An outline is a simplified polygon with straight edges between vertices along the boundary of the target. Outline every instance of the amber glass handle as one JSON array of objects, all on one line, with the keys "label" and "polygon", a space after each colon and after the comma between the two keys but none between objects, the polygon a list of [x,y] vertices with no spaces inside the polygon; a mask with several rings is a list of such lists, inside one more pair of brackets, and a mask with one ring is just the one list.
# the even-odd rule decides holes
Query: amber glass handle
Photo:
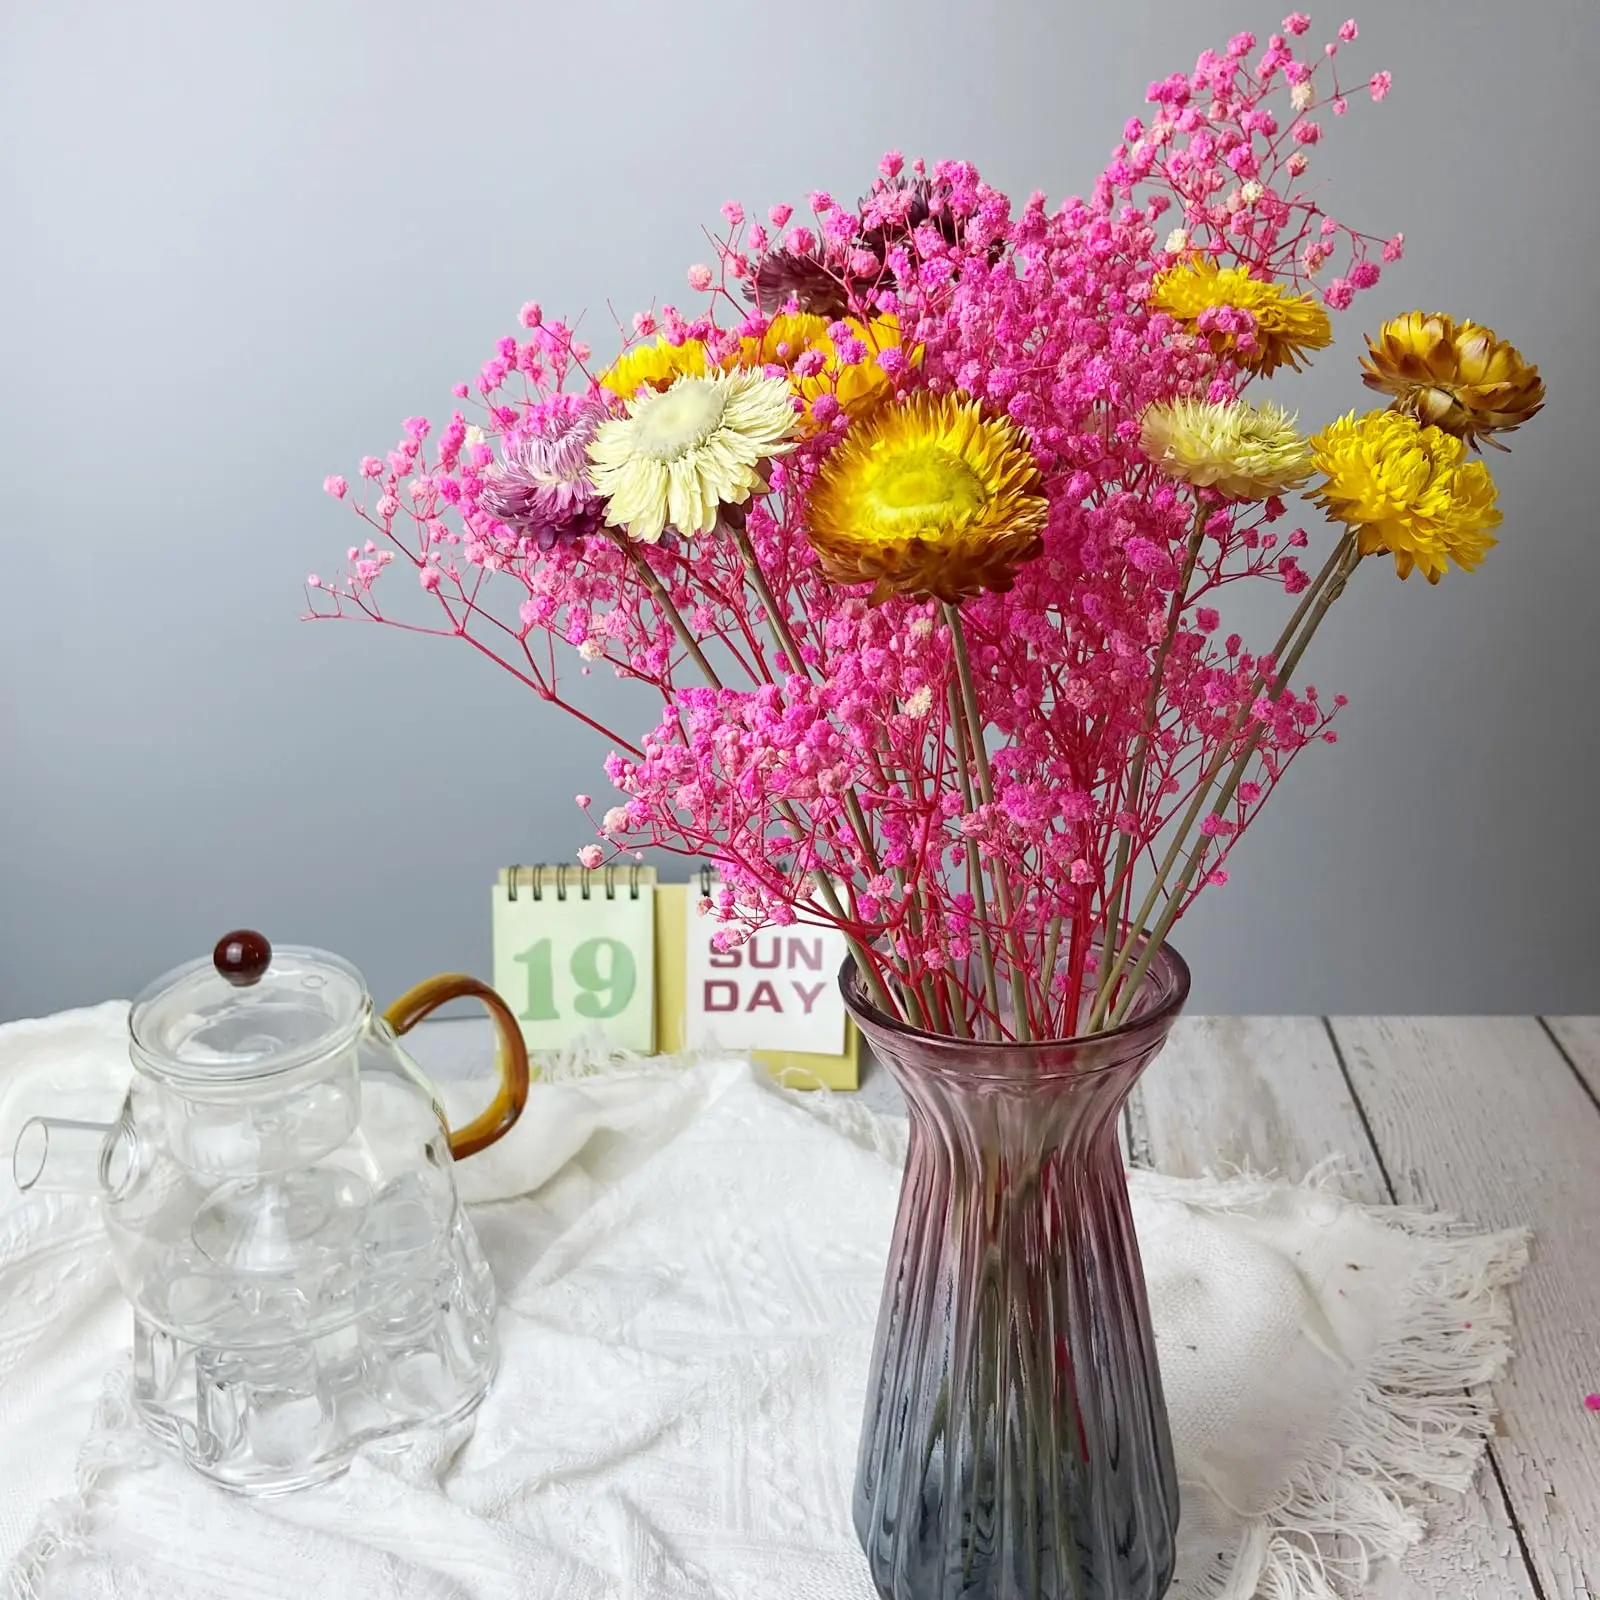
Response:
[{"label": "amber glass handle", "polygon": [[459,998],[481,999],[494,1021],[498,1037],[497,1060],[501,1082],[489,1108],[462,1128],[449,1131],[450,1152],[455,1159],[467,1158],[490,1146],[511,1129],[525,1107],[529,1088],[529,1061],[521,1029],[510,1009],[493,989],[474,978],[461,974],[442,974],[423,981],[391,1004],[383,1016],[396,1035],[403,1035],[441,1005]]}]

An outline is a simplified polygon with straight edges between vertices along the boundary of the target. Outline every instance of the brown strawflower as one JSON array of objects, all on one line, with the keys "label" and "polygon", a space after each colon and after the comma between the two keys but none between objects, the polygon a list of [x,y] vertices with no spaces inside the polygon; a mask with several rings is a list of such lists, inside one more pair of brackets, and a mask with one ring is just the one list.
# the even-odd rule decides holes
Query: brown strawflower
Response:
[{"label": "brown strawflower", "polygon": [[744,292],[765,316],[777,313],[793,298],[800,313],[820,316],[832,323],[853,314],[849,291],[854,291],[865,304],[873,284],[848,280],[814,254],[796,252],[785,248],[772,251],[757,261]]},{"label": "brown strawflower", "polygon": [[1365,385],[1392,396],[1391,408],[1458,436],[1476,448],[1482,440],[1503,449],[1490,435],[1512,431],[1543,408],[1544,387],[1536,366],[1526,363],[1516,348],[1498,338],[1492,330],[1467,320],[1457,324],[1449,315],[1412,311],[1383,324],[1376,338],[1367,336],[1368,355],[1361,360]]}]

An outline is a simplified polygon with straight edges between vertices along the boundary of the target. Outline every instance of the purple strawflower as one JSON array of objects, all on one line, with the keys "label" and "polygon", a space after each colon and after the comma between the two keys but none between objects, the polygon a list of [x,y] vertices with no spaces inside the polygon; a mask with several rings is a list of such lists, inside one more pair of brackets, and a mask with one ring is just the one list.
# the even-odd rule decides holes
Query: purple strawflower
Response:
[{"label": "purple strawflower", "polygon": [[501,461],[486,469],[477,506],[518,535],[535,541],[541,550],[548,550],[559,542],[579,540],[601,528],[604,504],[588,480],[588,446],[598,425],[608,415],[603,405],[589,398],[568,407],[552,408],[539,420],[504,438]]}]

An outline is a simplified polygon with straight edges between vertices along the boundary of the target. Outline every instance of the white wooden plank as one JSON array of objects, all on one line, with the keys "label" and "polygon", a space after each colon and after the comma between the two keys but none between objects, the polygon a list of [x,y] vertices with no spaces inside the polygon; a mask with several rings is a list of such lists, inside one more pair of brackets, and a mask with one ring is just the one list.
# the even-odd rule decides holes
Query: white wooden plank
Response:
[{"label": "white wooden plank", "polygon": [[1537,1237],[1533,1264],[1515,1293],[1519,1347],[1510,1374],[1496,1387],[1502,1413],[1495,1457],[1547,1600],[1594,1600],[1600,1593],[1600,1426],[1582,1401],[1600,1380],[1600,1112],[1534,1018],[1334,1019],[1334,1029],[1381,1155],[1400,1199],[1456,1211],[1474,1223],[1493,1226],[1531,1225]]},{"label": "white wooden plank", "polygon": [[1182,1018],[1163,1053],[1147,1070],[1142,1081],[1142,1111],[1154,1167],[1172,1175],[1195,1176],[1237,1168],[1299,1180],[1324,1157],[1341,1154],[1354,1164],[1354,1196],[1372,1204],[1389,1199],[1324,1024],[1319,1017]]},{"label": "white wooden plank", "polygon": [[[1236,1167],[1298,1179],[1328,1155],[1343,1155],[1351,1164],[1350,1193],[1371,1203],[1391,1198],[1323,1022],[1313,1018],[1196,1018],[1180,1021],[1161,1057],[1147,1069],[1130,1123],[1136,1150],[1141,1135],[1147,1142],[1151,1164],[1164,1172],[1189,1176]],[[1364,1595],[1371,1600],[1536,1600],[1503,1497],[1486,1462],[1471,1493],[1443,1501],[1434,1515],[1429,1537],[1397,1563],[1376,1570]]]},{"label": "white wooden plank", "polygon": [[1592,1016],[1573,1017],[1545,1017],[1543,1021],[1570,1063],[1582,1078],[1592,1094],[1600,1098],[1600,1017]]}]

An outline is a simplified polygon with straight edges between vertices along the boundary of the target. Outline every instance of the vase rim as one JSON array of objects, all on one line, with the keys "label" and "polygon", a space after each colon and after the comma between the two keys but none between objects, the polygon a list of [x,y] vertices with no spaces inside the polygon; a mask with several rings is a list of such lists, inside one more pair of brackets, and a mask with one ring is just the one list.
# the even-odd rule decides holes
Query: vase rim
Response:
[{"label": "vase rim", "polygon": [[[975,1040],[924,1029],[890,1015],[864,997],[852,993],[848,979],[859,970],[853,956],[847,957],[840,972],[840,988],[848,1011],[871,1027],[934,1049],[958,1051],[970,1059],[973,1055],[1011,1058],[1031,1052],[1055,1052],[1096,1047],[1164,1032],[1181,1012],[1191,989],[1191,971],[1185,959],[1169,942],[1162,943],[1140,983],[1142,988],[1157,979],[1166,987],[1150,1010],[1132,1016],[1118,1025],[1095,1032],[1040,1040]],[[1118,1063],[1110,1060],[1102,1065],[1077,1069],[1081,1074],[1113,1070]]]}]

